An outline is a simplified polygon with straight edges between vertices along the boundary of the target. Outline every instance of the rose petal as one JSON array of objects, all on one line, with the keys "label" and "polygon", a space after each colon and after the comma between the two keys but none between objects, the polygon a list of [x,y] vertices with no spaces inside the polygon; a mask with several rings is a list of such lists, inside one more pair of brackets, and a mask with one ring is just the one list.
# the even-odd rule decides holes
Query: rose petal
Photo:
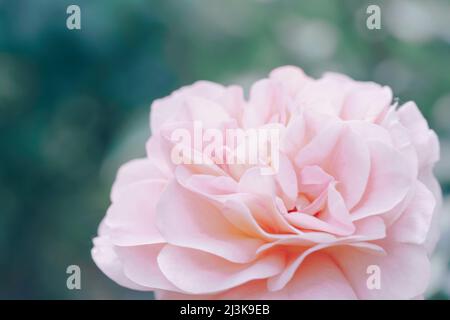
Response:
[{"label": "rose petal", "polygon": [[[370,254],[348,247],[336,247],[329,250],[330,254],[337,263],[350,283],[357,295],[361,299],[410,299],[424,293],[430,276],[430,263],[424,248],[416,245],[396,243],[394,242],[381,242],[380,245],[386,250],[387,254],[383,256]],[[375,266],[379,267],[381,279],[379,289],[368,289],[367,282],[370,275],[367,272],[369,266]]]},{"label": "rose petal", "polygon": [[368,144],[371,155],[371,170],[364,196],[357,206],[352,210],[351,214],[354,221],[368,216],[381,214],[386,212],[402,201],[413,184],[413,174],[409,170],[402,155],[396,150],[377,141],[372,141]]},{"label": "rose petal", "polygon": [[[182,187],[177,181],[172,181],[168,186],[162,195],[157,207],[157,223],[158,229],[168,243],[179,246],[201,250],[216,255],[220,256],[231,261],[244,263],[255,259],[257,248],[262,244],[261,240],[249,237],[236,228],[225,219],[217,208],[211,202],[196,195],[192,192]],[[176,195],[176,201],[173,201],[173,195]]]},{"label": "rose petal", "polygon": [[233,263],[229,261],[208,253],[196,250],[169,245],[165,245],[158,257],[158,264],[165,276],[175,285],[183,291],[194,294],[214,293],[226,290],[252,280],[257,279],[262,279],[270,277],[281,271],[284,265],[284,258],[281,254],[266,255],[251,263],[241,264]]},{"label": "rose petal", "polygon": [[393,240],[405,243],[419,244],[423,244],[427,237],[436,203],[434,196],[421,182],[416,182],[415,194],[409,205],[396,222],[389,228],[389,233]]},{"label": "rose petal", "polygon": [[146,245],[127,247],[116,247],[116,252],[118,257],[122,262],[124,274],[133,282],[148,289],[160,289],[176,291],[178,290],[175,286],[168,281],[162,273],[157,264],[157,258],[161,250],[164,246],[164,244],[156,244],[154,245]]}]

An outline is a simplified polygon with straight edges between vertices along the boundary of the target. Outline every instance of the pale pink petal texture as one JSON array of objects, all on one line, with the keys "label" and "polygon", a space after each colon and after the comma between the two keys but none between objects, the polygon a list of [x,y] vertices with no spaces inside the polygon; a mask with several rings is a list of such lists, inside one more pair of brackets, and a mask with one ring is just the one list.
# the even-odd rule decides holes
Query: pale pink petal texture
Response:
[{"label": "pale pink petal texture", "polygon": [[[118,284],[134,290],[154,291],[157,299],[415,299],[424,295],[430,276],[430,256],[437,241],[439,220],[436,213],[441,201],[441,191],[432,170],[439,158],[439,140],[413,101],[400,106],[394,103],[391,89],[372,82],[361,82],[336,73],[327,73],[319,79],[309,78],[300,68],[285,66],[272,71],[268,77],[252,84],[247,100],[242,89],[201,80],[152,103],[150,126],[152,134],[146,145],[147,157],[125,163],[119,170],[111,192],[111,204],[99,228],[92,252],[93,260],[104,273]],[[255,142],[250,134],[237,141],[220,139],[230,130],[276,132],[278,141],[267,135]],[[247,159],[246,148],[260,148],[267,152]]]}]

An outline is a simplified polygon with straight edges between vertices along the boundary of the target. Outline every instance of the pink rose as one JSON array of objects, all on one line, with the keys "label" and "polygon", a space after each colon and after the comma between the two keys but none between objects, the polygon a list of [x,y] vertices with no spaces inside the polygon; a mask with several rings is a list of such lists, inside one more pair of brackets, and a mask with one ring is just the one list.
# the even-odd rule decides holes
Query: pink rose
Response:
[{"label": "pink rose", "polygon": [[[407,299],[421,297],[427,287],[430,271],[429,258],[437,239],[435,207],[440,202],[440,188],[431,170],[439,157],[439,141],[413,102],[408,102],[399,107],[392,100],[392,90],[374,83],[355,81],[343,75],[330,73],[317,80],[308,77],[297,67],[282,67],[271,72],[269,78],[258,81],[252,86],[248,101],[239,86],[225,87],[214,83],[202,81],[176,91],[168,97],[155,101],[152,106],[151,127],[152,135],[147,144],[147,158],[131,161],[120,168],[112,190],[110,207],[100,227],[92,252],[93,260],[105,274],[122,286],[134,289],[155,291],[157,298],[166,299]],[[278,130],[280,139],[276,150],[271,143],[271,155],[256,162],[232,163],[218,161],[215,153],[200,161],[174,163],[173,154],[177,142],[172,137],[176,129],[193,134],[193,123],[201,123],[204,129],[213,129],[220,133],[227,128],[246,129],[272,128]],[[204,154],[206,147],[182,143],[191,158]],[[275,155],[278,162],[273,174],[263,174],[260,168],[273,166]],[[230,146],[224,142],[223,151]]]}]

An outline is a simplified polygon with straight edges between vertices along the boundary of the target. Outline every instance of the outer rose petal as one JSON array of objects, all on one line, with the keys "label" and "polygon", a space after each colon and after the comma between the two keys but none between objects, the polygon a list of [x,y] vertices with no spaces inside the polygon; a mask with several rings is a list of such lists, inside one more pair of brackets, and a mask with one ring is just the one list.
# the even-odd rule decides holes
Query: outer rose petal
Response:
[{"label": "outer rose petal", "polygon": [[161,243],[165,242],[156,227],[155,208],[164,187],[165,183],[158,181],[147,181],[135,182],[127,187],[121,189],[120,193],[116,193],[114,201],[108,210],[104,222],[110,230],[109,234],[112,243],[119,245],[135,245]]},{"label": "outer rose petal", "polygon": [[365,83],[361,85],[347,96],[341,114],[341,118],[348,120],[358,120],[375,121],[381,113],[385,111],[389,106],[392,99],[392,90],[388,87],[380,87],[379,85],[372,83]]},{"label": "outer rose petal", "polygon": [[284,256],[281,254],[273,254],[263,256],[253,262],[245,264],[241,264],[233,263],[222,258],[201,251],[169,245],[166,245],[163,249],[158,257],[158,263],[161,270],[166,277],[175,285],[182,290],[189,293],[194,294],[214,293],[226,290],[255,279],[262,279],[270,277],[280,272],[284,266]]},{"label": "outer rose petal", "polygon": [[[410,299],[424,293],[429,280],[430,272],[430,262],[427,256],[426,250],[421,246],[391,242],[382,242],[381,246],[386,250],[387,254],[383,256],[372,255],[365,252],[347,247],[342,247],[329,249],[329,253],[340,267],[356,293],[358,298],[363,299]],[[379,290],[370,290],[367,285],[368,275],[367,268],[372,265],[380,267],[381,281],[381,285]]]},{"label": "outer rose petal", "polygon": [[[177,181],[173,181],[167,188],[162,195],[157,208],[158,215],[157,220],[158,228],[166,241],[171,244],[200,250],[220,256],[231,261],[243,263],[255,260],[257,248],[264,242],[258,239],[248,237],[224,218],[221,213],[208,199],[202,198],[191,191],[183,188]],[[176,195],[176,201],[172,198]]]},{"label": "outer rose petal", "polygon": [[416,182],[416,189],[413,199],[397,221],[393,224],[389,230],[389,233],[393,240],[405,243],[419,244],[423,244],[427,237],[436,203],[434,196],[421,182]]},{"label": "outer rose petal", "polygon": [[[332,259],[327,255],[319,253],[314,253],[306,258],[292,279],[283,290],[274,293],[276,299],[296,299],[300,300],[325,299],[355,299],[356,296],[346,277]],[[267,297],[270,299],[270,295]]]},{"label": "outer rose petal", "polygon": [[152,290],[152,289],[137,284],[129,279],[124,273],[122,261],[118,257],[113,245],[108,241],[107,237],[100,236],[94,239],[94,247],[91,251],[92,258],[99,269],[110,278],[120,285],[131,289],[140,290]]},{"label": "outer rose petal", "polygon": [[401,122],[408,130],[417,151],[419,162],[419,168],[422,168],[434,163],[439,159],[439,143],[436,134],[431,130],[429,128],[427,123],[414,102],[409,102],[405,104],[397,111]]},{"label": "outer rose petal", "polygon": [[432,218],[430,229],[428,233],[425,245],[429,253],[432,253],[437,243],[440,233],[440,226],[441,216],[443,212],[439,209],[442,205],[442,192],[440,188],[439,184],[437,180],[434,176],[431,168],[423,171],[419,177],[420,181],[422,181],[433,194],[436,201],[436,208]]},{"label": "outer rose petal", "polygon": [[140,286],[147,288],[145,289],[160,289],[177,291],[178,289],[168,281],[162,273],[157,264],[157,258],[164,244],[155,244],[153,245],[147,245],[127,247],[116,247],[116,251],[118,258],[122,261],[123,267],[123,271],[127,278]]},{"label": "outer rose petal", "polygon": [[[229,116],[239,116],[243,102],[243,97],[242,90],[238,87],[234,86],[227,88],[211,82],[205,81],[199,81],[190,86],[184,87],[176,91],[168,97],[154,101],[151,108],[151,129],[153,133],[157,133],[161,126],[169,122],[179,121],[210,120],[209,116],[215,117],[216,119],[225,118]],[[191,103],[188,107],[185,103],[190,99]],[[202,102],[197,105],[192,103],[193,101]]]},{"label": "outer rose petal", "polygon": [[280,84],[284,88],[285,88],[287,92],[290,96],[294,96],[309,82],[313,80],[306,75],[300,68],[293,66],[283,66],[285,67],[280,67],[273,70],[270,74],[270,79]]},{"label": "outer rose petal", "polygon": [[137,183],[144,181],[157,181],[162,182],[167,180],[167,177],[163,171],[154,163],[149,160],[150,159],[138,159],[132,160],[125,164],[121,166],[117,174],[116,179],[113,186],[111,194],[112,201],[114,201],[118,196],[121,191],[132,184]]},{"label": "outer rose petal", "polygon": [[325,254],[315,253],[307,258],[289,283],[283,289],[276,291],[268,291],[267,288],[266,280],[257,280],[251,281],[216,295],[188,295],[177,293],[173,293],[166,291],[158,291],[156,296],[160,299],[212,299],[235,300],[284,300],[293,299],[297,300],[352,299],[357,298],[352,288],[343,274],[333,260]]},{"label": "outer rose petal", "polygon": [[297,102],[306,109],[328,115],[337,116],[340,114],[346,96],[353,85],[351,79],[343,75],[332,73],[326,73],[323,77],[315,81],[309,82],[300,92],[297,97]]},{"label": "outer rose petal", "polygon": [[413,184],[413,176],[406,165],[403,156],[396,150],[377,141],[371,141],[369,145],[371,156],[371,171],[367,187],[365,194],[359,204],[353,209],[352,214],[353,219],[356,220],[372,215],[382,214],[388,211],[402,201]]}]

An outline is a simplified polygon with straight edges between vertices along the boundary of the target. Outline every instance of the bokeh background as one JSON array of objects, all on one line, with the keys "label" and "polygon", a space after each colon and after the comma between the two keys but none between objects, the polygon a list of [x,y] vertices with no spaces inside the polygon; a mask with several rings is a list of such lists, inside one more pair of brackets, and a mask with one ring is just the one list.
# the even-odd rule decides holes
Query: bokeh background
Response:
[{"label": "bokeh background", "polygon": [[[442,159],[436,171],[444,191],[443,233],[433,260],[433,279],[427,294],[431,299],[448,299],[450,292],[450,51],[450,0],[397,0],[393,1],[329,0],[288,1],[278,0],[166,0],[162,1],[118,0],[91,1],[87,0],[0,0],[0,298],[7,299],[147,299],[153,297],[151,293],[136,292],[119,287],[103,275],[91,261],[90,251],[97,227],[109,204],[109,191],[119,164],[144,154],[144,143],[150,133],[148,127],[149,106],[154,99],[167,95],[179,86],[203,79],[229,84],[238,83],[247,88],[252,81],[265,75],[274,67],[287,64],[298,65],[311,75],[319,76],[326,70],[343,72],[359,80],[372,80],[391,86],[400,101],[415,100],[440,137],[442,146]],[[82,290],[66,289],[66,267],[73,264],[81,266]],[[82,30],[66,29],[66,9],[72,3],[81,7]],[[366,29],[366,8],[370,3],[381,6],[381,30]]]}]

